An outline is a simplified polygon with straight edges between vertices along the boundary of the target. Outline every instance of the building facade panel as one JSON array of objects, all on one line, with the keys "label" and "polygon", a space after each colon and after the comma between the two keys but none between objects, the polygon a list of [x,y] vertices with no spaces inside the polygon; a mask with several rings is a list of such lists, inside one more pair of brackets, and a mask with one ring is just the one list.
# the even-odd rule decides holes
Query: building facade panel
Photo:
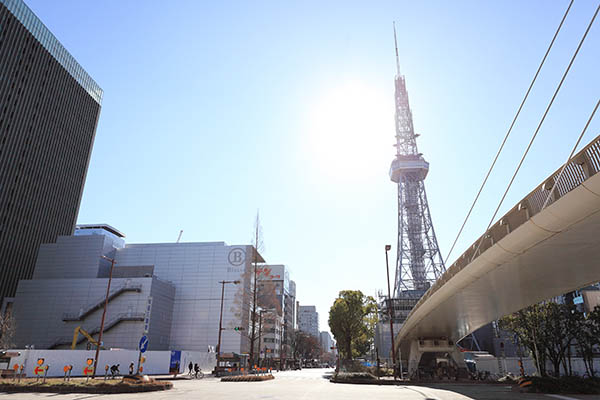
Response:
[{"label": "building facade panel", "polygon": [[[108,279],[47,279],[43,280],[21,280],[16,294],[13,310],[17,322],[16,343],[19,348],[33,344],[38,348],[69,348],[76,327],[80,326],[91,334],[99,330]],[[110,301],[107,310],[105,329],[115,320],[121,318],[120,322],[106,330],[103,339],[107,346],[127,348],[135,348],[143,331],[143,317],[136,320],[127,319],[144,315],[147,299],[150,295],[152,284],[152,278],[127,278],[125,279],[113,279],[111,286],[111,293],[123,285],[139,286],[140,292],[125,292]],[[77,315],[86,310],[87,307],[99,303],[103,305],[80,320],[64,321],[65,314]],[[84,340],[77,348],[87,348]]]}]

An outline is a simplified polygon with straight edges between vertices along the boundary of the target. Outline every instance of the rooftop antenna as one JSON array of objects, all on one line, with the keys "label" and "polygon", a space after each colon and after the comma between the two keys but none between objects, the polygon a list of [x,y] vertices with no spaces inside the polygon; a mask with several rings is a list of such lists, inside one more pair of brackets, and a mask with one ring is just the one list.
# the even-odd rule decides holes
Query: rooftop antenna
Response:
[{"label": "rooftop antenna", "polygon": [[398,76],[400,76],[400,71],[399,58],[397,40],[397,36],[395,26],[395,20],[393,23],[394,36],[395,48],[396,59],[397,71]]},{"label": "rooftop antenna", "polygon": [[176,243],[179,243],[181,239],[183,233],[183,229],[181,230],[180,230]]}]

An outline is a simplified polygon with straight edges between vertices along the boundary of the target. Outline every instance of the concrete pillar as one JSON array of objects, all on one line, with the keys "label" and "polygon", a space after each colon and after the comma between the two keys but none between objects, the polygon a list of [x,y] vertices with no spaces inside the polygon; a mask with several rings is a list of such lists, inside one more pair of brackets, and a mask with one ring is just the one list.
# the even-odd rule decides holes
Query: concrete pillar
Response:
[{"label": "concrete pillar", "polygon": [[407,357],[408,361],[408,375],[409,379],[418,379],[418,368],[421,357],[424,352],[419,349],[419,341],[414,338],[411,342],[409,353]]},{"label": "concrete pillar", "polygon": [[458,371],[458,378],[465,379],[469,377],[469,373],[464,357],[464,353],[459,350],[458,346],[454,346],[454,349],[449,355],[456,364]]}]

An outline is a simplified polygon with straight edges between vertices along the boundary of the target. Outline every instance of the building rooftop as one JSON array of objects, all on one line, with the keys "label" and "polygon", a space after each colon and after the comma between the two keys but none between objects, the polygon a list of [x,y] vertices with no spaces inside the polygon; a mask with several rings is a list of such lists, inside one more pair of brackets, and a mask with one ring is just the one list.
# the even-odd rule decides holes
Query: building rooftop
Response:
[{"label": "building rooftop", "polygon": [[103,91],[100,87],[89,75],[83,68],[33,12],[22,0],[0,0],[0,3],[4,5],[25,27],[41,44],[65,69],[88,93],[98,104],[102,104]]},{"label": "building rooftop", "polygon": [[[76,227],[77,230],[96,229],[102,229],[107,231],[121,238],[125,238],[125,234],[124,234],[115,228],[107,224],[77,224]],[[5,0],[0,0],[0,1],[4,1]]]}]

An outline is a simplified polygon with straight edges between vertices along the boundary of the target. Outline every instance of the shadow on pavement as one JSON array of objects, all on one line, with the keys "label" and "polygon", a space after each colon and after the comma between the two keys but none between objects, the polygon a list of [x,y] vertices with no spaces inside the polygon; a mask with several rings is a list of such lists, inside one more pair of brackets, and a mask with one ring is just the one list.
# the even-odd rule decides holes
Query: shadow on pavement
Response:
[{"label": "shadow on pavement", "polygon": [[444,390],[460,394],[474,400],[502,400],[525,399],[543,399],[545,395],[537,394],[521,393],[510,385],[500,384],[472,384],[450,383],[431,383],[429,384],[418,384],[417,386],[430,388]]}]

